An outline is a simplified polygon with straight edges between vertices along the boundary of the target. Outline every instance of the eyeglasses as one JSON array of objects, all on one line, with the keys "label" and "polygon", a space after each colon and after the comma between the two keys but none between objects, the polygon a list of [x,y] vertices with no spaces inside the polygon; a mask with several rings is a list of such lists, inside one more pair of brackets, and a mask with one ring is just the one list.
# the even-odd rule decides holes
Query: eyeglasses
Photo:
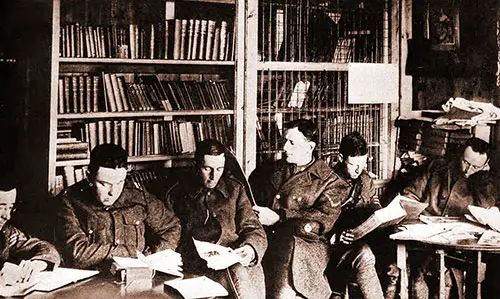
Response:
[{"label": "eyeglasses", "polygon": [[474,171],[479,171],[486,167],[489,161],[489,159],[482,165],[474,165],[467,161],[463,158],[462,159],[463,166],[465,166],[465,170],[468,171],[470,169],[472,169]]}]

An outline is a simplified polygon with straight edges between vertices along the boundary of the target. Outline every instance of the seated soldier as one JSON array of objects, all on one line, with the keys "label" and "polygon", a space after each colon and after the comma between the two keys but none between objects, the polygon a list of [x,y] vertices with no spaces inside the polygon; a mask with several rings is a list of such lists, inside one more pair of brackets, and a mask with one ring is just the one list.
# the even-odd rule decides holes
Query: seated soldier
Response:
[{"label": "seated soldier", "polygon": [[[14,181],[10,178],[4,177],[0,179],[0,229],[1,235],[0,252],[0,263],[3,268],[0,272],[0,285],[16,282],[27,282],[38,273],[45,270],[50,270],[59,265],[60,261],[60,257],[55,247],[49,243],[27,235],[11,224],[10,219],[16,202],[17,190]],[[19,265],[21,271],[16,271],[16,273],[9,273],[10,270],[6,270],[7,267],[3,267],[6,262],[14,263]]]},{"label": "seated soldier", "polygon": [[286,141],[282,147],[287,158],[259,166],[250,176],[250,182],[257,204],[254,208],[268,235],[269,247],[263,261],[266,277],[267,298],[305,298],[324,299],[329,298],[331,291],[324,274],[328,261],[329,246],[327,237],[340,213],[340,199],[337,187],[340,182],[339,178],[323,160],[315,158],[313,154],[316,144],[317,130],[312,120],[298,119],[287,124],[284,136]]},{"label": "seated soldier", "polygon": [[[467,205],[473,205],[488,208],[496,205],[496,182],[489,170],[489,143],[474,137],[467,140],[463,150],[450,161],[443,159],[436,160],[424,167],[406,184],[401,193],[405,196],[416,199],[429,204],[423,214],[434,216],[463,216],[468,212]],[[429,287],[426,280],[431,280],[439,274],[431,269],[435,261],[431,255],[426,254],[420,255],[414,254],[409,257],[411,268],[413,298],[429,298]],[[455,282],[461,284],[461,271],[451,268],[453,275],[446,273],[447,297],[450,293],[453,277]],[[457,296],[461,294],[461,286],[457,290]]]},{"label": "seated soldier", "polygon": [[[127,152],[119,146],[112,144],[100,144],[93,149],[90,156],[88,179],[79,182],[62,191],[57,197],[59,206],[57,210],[58,224],[56,228],[56,237],[65,261],[69,266],[80,268],[100,268],[106,270],[110,269],[113,256],[136,257],[137,251],[147,254],[168,249],[175,250],[178,244],[181,229],[178,218],[171,212],[167,210],[162,202],[146,191],[135,188],[132,183],[126,180],[127,172]],[[181,260],[171,262],[180,266]]]},{"label": "seated soldier", "polygon": [[368,150],[366,142],[358,132],[353,132],[343,137],[340,144],[339,153],[339,162],[332,168],[341,180],[342,184],[337,187],[343,191],[340,198],[342,202],[342,211],[335,225],[335,234],[330,242],[334,245],[328,268],[326,272],[335,298],[341,298],[346,288],[347,279],[354,277],[364,298],[384,298],[380,282],[375,268],[376,260],[371,248],[364,240],[355,240],[350,230],[358,226],[364,221],[376,210],[382,208],[375,194],[375,190],[372,179],[366,170],[368,155]]},{"label": "seated soldier", "polygon": [[[243,298],[254,299],[265,298],[264,274],[261,265],[261,261],[267,246],[266,235],[257,217],[253,211],[247,194],[244,185],[233,176],[228,170],[228,160],[226,148],[217,140],[210,139],[200,142],[197,146],[195,157],[195,172],[189,178],[184,178],[172,187],[166,194],[166,206],[180,218],[182,230],[178,251],[182,254],[184,262],[184,270],[189,273],[205,275],[219,282],[229,290],[232,298]],[[234,253],[240,256],[242,261],[226,269],[217,271],[209,269],[206,262],[200,258],[194,245],[193,238],[199,240],[218,244],[232,248]]]}]

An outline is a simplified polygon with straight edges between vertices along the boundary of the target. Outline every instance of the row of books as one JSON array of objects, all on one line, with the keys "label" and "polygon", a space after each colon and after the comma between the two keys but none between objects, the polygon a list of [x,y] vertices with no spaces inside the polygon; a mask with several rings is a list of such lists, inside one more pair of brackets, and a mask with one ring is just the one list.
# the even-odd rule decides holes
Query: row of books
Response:
[{"label": "row of books", "polygon": [[382,7],[371,9],[358,8],[352,9],[329,8],[324,6],[317,6],[311,5],[307,2],[299,3],[292,1],[272,1],[262,4],[263,12],[260,16],[261,40],[259,44],[259,48],[262,60],[269,61],[299,61],[322,62],[380,62],[382,51],[382,20],[380,19]]},{"label": "row of books", "polygon": [[[107,120],[93,121],[73,124],[72,133],[79,142],[79,148],[86,146],[85,151],[87,153],[98,144],[109,143],[119,144],[128,151],[129,156],[160,155],[176,155],[194,152],[198,142],[205,139],[210,138],[219,140],[225,144],[232,144],[232,121],[230,116],[212,116],[208,117],[204,117],[202,121],[197,122],[193,121],[163,121],[126,119],[118,120]],[[68,156],[65,160],[70,159],[85,159],[89,156],[75,157]],[[61,126],[58,130],[65,130],[65,126]]]},{"label": "row of books", "polygon": [[302,109],[335,109],[340,110],[347,105],[348,80],[348,76],[346,72],[307,72],[309,73],[290,71],[275,71],[259,74],[258,79],[259,83],[257,97],[258,95],[257,107],[263,109],[267,109],[291,107]]},{"label": "row of books", "polygon": [[217,61],[234,60],[233,34],[227,21],[204,20],[194,19],[176,19],[174,20],[167,20],[163,23],[142,25],[132,24],[125,26],[113,25],[109,26],[95,25],[84,25],[77,23],[66,24],[60,28],[60,57],[141,59],[170,59],[193,60],[210,60]]},{"label": "row of books", "polygon": [[142,75],[107,73],[98,76],[88,73],[62,73],[59,79],[58,110],[59,114],[70,113],[97,112],[101,111],[110,112],[163,110],[168,111],[214,109],[231,109],[232,98],[227,87],[228,82],[224,80],[212,81],[160,81],[156,75]]}]

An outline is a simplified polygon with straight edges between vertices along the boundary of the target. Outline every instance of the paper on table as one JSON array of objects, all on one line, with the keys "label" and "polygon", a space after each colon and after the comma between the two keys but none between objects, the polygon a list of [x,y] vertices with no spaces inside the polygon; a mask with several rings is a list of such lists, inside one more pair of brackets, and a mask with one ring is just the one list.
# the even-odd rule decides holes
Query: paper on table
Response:
[{"label": "paper on table", "polygon": [[239,262],[243,259],[238,255],[233,253],[231,248],[225,247],[220,245],[202,241],[197,240],[193,238],[194,243],[199,256],[207,262],[207,266],[212,269],[217,270],[225,269]]},{"label": "paper on table", "polygon": [[220,284],[204,276],[194,278],[186,279],[176,279],[164,282],[164,284],[171,287],[176,289],[185,299],[191,298],[203,298],[221,296],[227,296],[228,294],[227,290]]},{"label": "paper on table", "polygon": [[485,245],[500,246],[500,233],[496,231],[492,230],[488,230],[484,232],[478,241],[477,245],[478,244],[481,245]]},{"label": "paper on table", "polygon": [[39,291],[48,292],[59,288],[71,283],[73,283],[98,274],[100,271],[85,270],[65,268],[57,268],[52,271],[44,271],[39,273],[33,281],[6,286],[0,286],[0,296],[6,297],[13,296],[23,296],[33,291]]},{"label": "paper on table", "polygon": [[41,272],[41,281],[35,286],[35,290],[48,292],[69,284],[97,275],[100,271],[92,270],[86,270],[66,268],[57,268],[52,271]]}]

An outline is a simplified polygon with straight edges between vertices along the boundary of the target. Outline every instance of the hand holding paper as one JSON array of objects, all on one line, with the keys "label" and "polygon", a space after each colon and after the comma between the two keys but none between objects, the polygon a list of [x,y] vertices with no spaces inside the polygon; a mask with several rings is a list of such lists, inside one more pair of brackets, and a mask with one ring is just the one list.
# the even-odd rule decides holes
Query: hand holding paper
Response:
[{"label": "hand holding paper", "polygon": [[199,241],[193,238],[194,243],[199,256],[207,262],[207,266],[212,269],[216,270],[220,270],[225,269],[239,262],[242,262],[243,258],[240,253],[242,252],[236,253],[230,248],[226,247],[220,245],[202,241]]},{"label": "hand holding paper", "polygon": [[255,258],[255,250],[249,245],[243,245],[245,246],[233,250],[233,253],[239,256],[241,259],[240,263],[244,266],[246,267],[250,265],[251,263]]}]

